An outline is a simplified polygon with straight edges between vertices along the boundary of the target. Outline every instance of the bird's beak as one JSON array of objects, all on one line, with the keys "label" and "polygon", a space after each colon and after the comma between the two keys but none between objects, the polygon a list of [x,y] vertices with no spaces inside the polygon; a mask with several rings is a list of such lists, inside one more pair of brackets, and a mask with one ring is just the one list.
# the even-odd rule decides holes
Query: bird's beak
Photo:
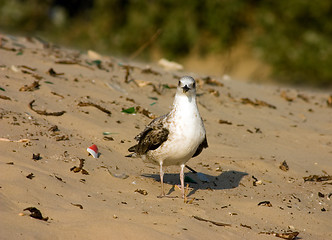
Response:
[{"label": "bird's beak", "polygon": [[186,84],[183,88],[183,93],[185,93],[189,91],[190,89]]}]

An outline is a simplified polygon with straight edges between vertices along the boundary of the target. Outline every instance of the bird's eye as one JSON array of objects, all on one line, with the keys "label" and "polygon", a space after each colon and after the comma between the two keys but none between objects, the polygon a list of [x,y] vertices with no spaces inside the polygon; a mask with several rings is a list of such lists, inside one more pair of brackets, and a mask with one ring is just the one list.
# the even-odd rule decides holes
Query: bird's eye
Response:
[{"label": "bird's eye", "polygon": [[178,84],[179,87],[181,85],[181,81],[179,81]]},{"label": "bird's eye", "polygon": [[197,87],[196,86],[195,81],[193,84],[193,88]]}]

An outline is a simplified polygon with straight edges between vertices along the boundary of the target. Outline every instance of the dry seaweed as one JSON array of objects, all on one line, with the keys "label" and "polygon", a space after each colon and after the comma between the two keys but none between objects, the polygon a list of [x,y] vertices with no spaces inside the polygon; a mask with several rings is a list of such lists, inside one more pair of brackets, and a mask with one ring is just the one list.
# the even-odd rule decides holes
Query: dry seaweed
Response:
[{"label": "dry seaweed", "polygon": [[55,140],[58,141],[64,141],[69,140],[69,139],[68,135],[63,135],[59,136],[56,136]]},{"label": "dry seaweed", "polygon": [[33,179],[35,177],[33,173],[31,173],[27,175],[26,178],[31,179]]},{"label": "dry seaweed", "polygon": [[232,122],[228,122],[230,121],[220,119],[219,122],[219,124],[223,124],[232,125]]},{"label": "dry seaweed", "polygon": [[328,181],[332,180],[332,176],[330,175],[311,175],[307,177],[303,177],[303,178],[305,182],[308,181],[320,182],[324,181]]},{"label": "dry seaweed", "polygon": [[34,68],[24,65],[20,65],[19,67],[32,71],[36,71],[38,69]]},{"label": "dry seaweed", "polygon": [[242,224],[241,222],[240,226],[243,227],[247,228],[252,229],[252,227],[248,225]]},{"label": "dry seaweed", "polygon": [[141,80],[134,80],[135,83],[138,87],[151,86],[153,87],[153,92],[155,92],[159,95],[163,94],[162,93],[155,84],[149,81]]},{"label": "dry seaweed", "polygon": [[297,97],[308,103],[309,102],[309,98],[306,96],[302,94],[298,94]]},{"label": "dry seaweed", "polygon": [[280,164],[279,168],[284,171],[288,171],[289,169],[289,167],[286,161],[284,161]]},{"label": "dry seaweed", "polygon": [[109,136],[105,136],[104,135],[103,140],[108,141],[114,141],[114,138]]},{"label": "dry seaweed", "polygon": [[0,95],[0,99],[9,100],[11,100],[11,98],[4,95]]},{"label": "dry seaweed", "polygon": [[66,111],[54,112],[48,112],[44,110],[36,110],[33,108],[33,104],[35,101],[36,100],[32,100],[29,104],[30,109],[38,114],[48,116],[60,116],[64,114],[65,112],[66,114]]},{"label": "dry seaweed", "polygon": [[81,204],[77,204],[71,203],[71,205],[78,207],[81,209],[83,209],[83,206]]},{"label": "dry seaweed", "polygon": [[146,195],[148,195],[148,192],[146,190],[140,189],[136,189],[135,192],[139,193],[145,196]]},{"label": "dry seaweed", "polygon": [[79,102],[78,105],[79,106],[81,107],[92,106],[98,109],[107,114],[111,115],[111,111],[108,110],[103,107],[100,106],[100,105],[90,102]]},{"label": "dry seaweed", "polygon": [[294,240],[298,236],[299,232],[293,232],[277,233],[272,231],[270,232],[261,232],[258,234],[266,234],[275,236],[281,238],[289,240]]},{"label": "dry seaweed", "polygon": [[142,106],[138,106],[134,109],[136,109],[136,112],[140,113],[147,117],[151,119],[155,119],[156,117],[155,115],[151,113],[148,109],[144,108],[140,107]]},{"label": "dry seaweed", "polygon": [[41,211],[34,207],[29,207],[27,208],[26,208],[22,211],[26,211],[26,210],[30,211],[31,214],[29,216],[33,218],[41,220],[46,221],[50,218],[46,217],[46,218],[43,217]]},{"label": "dry seaweed", "polygon": [[220,87],[224,86],[224,84],[215,79],[214,79],[209,76],[203,78],[201,79],[205,82],[203,83],[214,86],[222,86]]},{"label": "dry seaweed", "polygon": [[255,180],[253,182],[253,186],[261,185],[262,183],[262,181],[257,179],[255,176],[253,176],[251,177]]},{"label": "dry seaweed", "polygon": [[39,81],[34,81],[31,85],[27,86],[29,85],[25,85],[18,90],[20,91],[33,91],[39,89],[40,86]]},{"label": "dry seaweed", "polygon": [[141,70],[141,73],[147,74],[160,75],[158,76],[162,75],[158,72],[151,69],[152,68],[148,66],[148,67],[145,68]]},{"label": "dry seaweed", "polygon": [[255,106],[261,106],[268,107],[272,109],[276,109],[276,106],[273,105],[261,100],[255,99],[255,101],[252,100],[248,98],[241,98],[241,103],[244,104],[249,104]]},{"label": "dry seaweed", "polygon": [[57,93],[52,91],[51,94],[56,95],[54,96],[58,96],[62,98],[63,98],[65,97]]},{"label": "dry seaweed", "polygon": [[74,166],[75,167],[70,168],[70,171],[74,171],[72,172],[76,173],[80,172],[85,175],[89,175],[88,171],[84,169],[83,170],[84,162],[85,160],[82,158],[78,159],[80,160],[80,163],[78,167]]},{"label": "dry seaweed", "polygon": [[51,126],[48,130],[50,132],[54,132],[59,131],[59,129],[57,125],[55,125]]},{"label": "dry seaweed", "polygon": [[62,178],[57,176],[57,175],[54,174],[54,177],[58,180],[64,183],[66,183]]},{"label": "dry seaweed", "polygon": [[41,159],[40,154],[40,153],[36,154],[33,154],[32,159],[36,161],[40,160]]},{"label": "dry seaweed", "polygon": [[263,201],[259,203],[258,202],[258,206],[263,206],[272,207],[272,205],[270,201]]},{"label": "dry seaweed", "polygon": [[131,71],[133,71],[134,67],[129,65],[121,65],[122,68],[126,71],[125,74],[125,83],[129,83],[131,79],[130,76]]},{"label": "dry seaweed", "polygon": [[200,221],[208,222],[213,224],[217,226],[231,226],[231,224],[223,223],[210,220],[206,219],[193,215],[192,217]]},{"label": "dry seaweed", "polygon": [[54,72],[56,71],[52,68],[51,67],[48,71],[48,74],[51,76],[56,77],[60,75],[64,75],[64,73],[60,73]]},{"label": "dry seaweed", "polygon": [[77,60],[63,59],[64,60],[59,60],[55,61],[55,63],[60,64],[69,64],[70,65],[75,64],[79,64],[79,61]]},{"label": "dry seaweed", "polygon": [[212,88],[209,88],[208,91],[209,93],[216,97],[219,97],[220,95],[219,91],[216,90]]}]

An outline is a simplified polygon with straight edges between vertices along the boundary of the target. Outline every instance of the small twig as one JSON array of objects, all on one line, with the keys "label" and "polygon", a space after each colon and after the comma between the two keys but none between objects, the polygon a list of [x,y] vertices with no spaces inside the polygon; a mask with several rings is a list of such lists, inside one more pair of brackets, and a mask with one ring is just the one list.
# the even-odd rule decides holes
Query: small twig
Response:
[{"label": "small twig", "polygon": [[38,114],[48,116],[59,116],[63,115],[66,111],[54,112],[46,112],[45,110],[41,111],[43,110],[37,110],[33,109],[33,104],[35,101],[36,100],[32,100],[29,104],[30,109]]},{"label": "small twig", "polygon": [[158,29],[152,36],[149,40],[139,47],[130,57],[131,60],[135,58],[144,50],[150,45],[158,38],[162,31],[160,30],[162,29]]},{"label": "small twig", "polygon": [[212,221],[213,220],[209,220],[193,215],[192,217],[200,221],[208,222],[213,224],[217,226],[231,226],[231,224],[224,223]]},{"label": "small twig", "polygon": [[107,114],[111,115],[111,111],[108,110],[103,107],[100,106],[100,105],[90,102],[80,102],[79,101],[78,106],[83,107],[88,106],[92,106],[102,111],[103,112],[107,113]]}]

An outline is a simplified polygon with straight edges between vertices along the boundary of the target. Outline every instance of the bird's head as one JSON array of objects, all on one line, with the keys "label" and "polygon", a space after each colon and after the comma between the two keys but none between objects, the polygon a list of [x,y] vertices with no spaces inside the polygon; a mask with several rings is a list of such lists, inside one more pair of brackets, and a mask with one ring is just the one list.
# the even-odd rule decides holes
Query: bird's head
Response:
[{"label": "bird's head", "polygon": [[192,77],[188,76],[184,76],[179,80],[177,89],[177,93],[180,94],[190,95],[195,94],[196,90],[196,85],[195,81]]}]

